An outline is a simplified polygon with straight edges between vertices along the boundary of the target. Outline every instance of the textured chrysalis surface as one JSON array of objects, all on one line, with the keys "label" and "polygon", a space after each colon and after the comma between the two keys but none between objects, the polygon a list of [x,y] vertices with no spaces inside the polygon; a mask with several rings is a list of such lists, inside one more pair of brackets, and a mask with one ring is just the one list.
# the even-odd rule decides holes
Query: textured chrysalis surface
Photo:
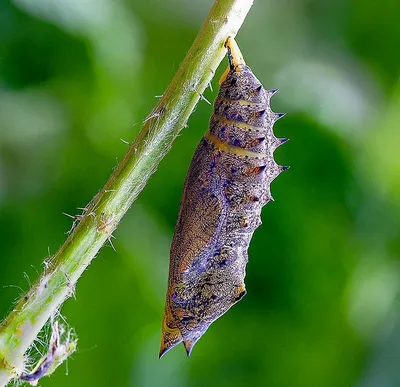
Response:
[{"label": "textured chrysalis surface", "polygon": [[277,90],[265,90],[244,61],[235,41],[229,38],[226,43],[230,65],[220,82],[221,86],[210,121],[209,129],[195,151],[184,186],[179,215],[172,243],[168,286],[162,333],[160,357],[182,341],[189,356],[194,345],[214,321],[220,317],[246,294],[244,279],[248,257],[247,250],[254,231],[261,223],[260,215],[262,207],[271,200],[270,184],[286,167],[278,166],[273,158],[273,151],[287,139],[277,139],[273,133],[273,123],[283,115],[272,112],[269,99]]}]

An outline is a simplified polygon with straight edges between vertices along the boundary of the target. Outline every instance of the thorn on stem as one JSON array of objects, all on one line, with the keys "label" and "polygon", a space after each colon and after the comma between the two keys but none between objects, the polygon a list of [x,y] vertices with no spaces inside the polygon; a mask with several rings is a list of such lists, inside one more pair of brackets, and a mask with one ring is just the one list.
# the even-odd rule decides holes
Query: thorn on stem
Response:
[{"label": "thorn on stem", "polygon": [[76,218],[76,216],[68,214],[69,213],[62,212],[62,214],[70,218],[75,220]]},{"label": "thorn on stem", "polygon": [[112,240],[113,236],[111,235],[108,239],[108,241],[110,244],[113,250],[116,251],[115,247],[112,242]]},{"label": "thorn on stem", "polygon": [[199,95],[200,99],[204,101],[208,104],[211,105],[211,102],[207,99],[204,97],[204,95],[196,90],[194,91]]}]

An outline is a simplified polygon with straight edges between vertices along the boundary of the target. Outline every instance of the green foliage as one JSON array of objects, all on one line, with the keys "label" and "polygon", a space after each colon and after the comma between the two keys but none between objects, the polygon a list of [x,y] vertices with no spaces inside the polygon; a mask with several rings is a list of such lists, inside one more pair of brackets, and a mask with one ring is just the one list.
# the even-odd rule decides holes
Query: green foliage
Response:
[{"label": "green foliage", "polygon": [[[274,111],[287,111],[289,115],[276,124],[276,135],[292,139],[275,153],[278,163],[293,167],[273,183],[272,192],[276,202],[264,207],[262,226],[257,230],[250,249],[247,282],[248,295],[213,326],[198,344],[189,360],[181,347],[167,354],[161,361],[157,360],[169,257],[169,246],[177,215],[182,186],[193,151],[207,128],[211,107],[201,102],[184,130],[115,234],[115,250],[105,247],[78,284],[75,300],[68,300],[62,311],[79,336],[78,350],[68,364],[68,378],[61,365],[55,374],[40,383],[44,386],[236,386],[247,385],[276,387],[289,386],[391,386],[378,379],[382,373],[396,385],[400,377],[394,360],[399,353],[393,339],[399,334],[400,317],[398,312],[400,240],[400,160],[397,154],[400,96],[398,44],[400,33],[398,1],[377,2],[365,1],[286,2],[257,0],[237,40],[249,65],[266,87],[281,88],[272,103]],[[76,207],[84,207],[103,184],[127,148],[119,139],[132,141],[156,101],[154,97],[164,91],[198,31],[211,3],[177,0],[62,2],[56,9],[49,0],[20,1],[0,3],[0,194],[1,286],[0,297],[0,315],[5,316],[16,298],[29,287],[25,276],[34,281],[49,250],[52,255],[64,240],[72,221],[60,213],[78,214]],[[206,90],[206,99],[214,100],[222,66],[213,82],[214,92]]]}]

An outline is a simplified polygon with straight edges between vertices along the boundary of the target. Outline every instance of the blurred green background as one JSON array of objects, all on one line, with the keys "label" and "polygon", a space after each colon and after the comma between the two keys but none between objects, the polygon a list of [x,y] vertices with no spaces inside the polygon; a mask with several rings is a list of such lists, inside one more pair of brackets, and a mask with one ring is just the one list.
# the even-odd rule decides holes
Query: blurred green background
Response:
[{"label": "blurred green background", "polygon": [[[67,301],[61,312],[79,336],[78,352],[51,377],[41,380],[41,386],[230,386],[385,387],[400,386],[400,266],[400,40],[400,1],[350,0],[257,0],[237,38],[246,60],[266,88],[280,88],[272,103],[273,110],[289,114],[275,125],[275,134],[292,140],[276,152],[277,163],[293,166],[273,183],[272,192],[276,201],[263,209],[263,225],[256,231],[250,248],[247,275],[247,296],[209,329],[188,360],[182,345],[158,361],[158,354],[169,258],[169,247],[177,215],[183,183],[195,147],[206,130],[212,107],[201,101],[188,124],[116,232],[115,251],[106,245],[78,283],[76,297]],[[128,148],[120,139],[131,141],[174,74],[211,6],[212,0],[118,0],[2,0],[0,10],[0,318],[6,315],[19,295],[38,277],[44,257],[57,251],[72,223],[62,212],[76,214],[102,186]],[[225,60],[205,97],[215,99],[218,77],[226,65]]]}]

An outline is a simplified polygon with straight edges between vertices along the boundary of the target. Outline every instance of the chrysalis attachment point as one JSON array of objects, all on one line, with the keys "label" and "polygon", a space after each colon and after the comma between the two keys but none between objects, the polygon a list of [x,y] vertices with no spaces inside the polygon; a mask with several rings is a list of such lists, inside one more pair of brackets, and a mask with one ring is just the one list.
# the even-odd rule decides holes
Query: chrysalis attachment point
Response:
[{"label": "chrysalis attachment point", "polygon": [[219,85],[221,85],[224,81],[231,70],[235,70],[238,66],[244,66],[245,64],[242,54],[237,44],[233,38],[229,36],[224,44],[224,47],[227,48],[228,55],[229,65],[225,71],[224,72],[219,81]]},{"label": "chrysalis attachment point", "polygon": [[241,65],[243,66],[246,64],[243,58],[243,56],[236,42],[232,37],[228,37],[225,43],[225,47],[227,48],[228,54],[228,58],[230,65],[231,70],[237,69],[236,68]]}]

